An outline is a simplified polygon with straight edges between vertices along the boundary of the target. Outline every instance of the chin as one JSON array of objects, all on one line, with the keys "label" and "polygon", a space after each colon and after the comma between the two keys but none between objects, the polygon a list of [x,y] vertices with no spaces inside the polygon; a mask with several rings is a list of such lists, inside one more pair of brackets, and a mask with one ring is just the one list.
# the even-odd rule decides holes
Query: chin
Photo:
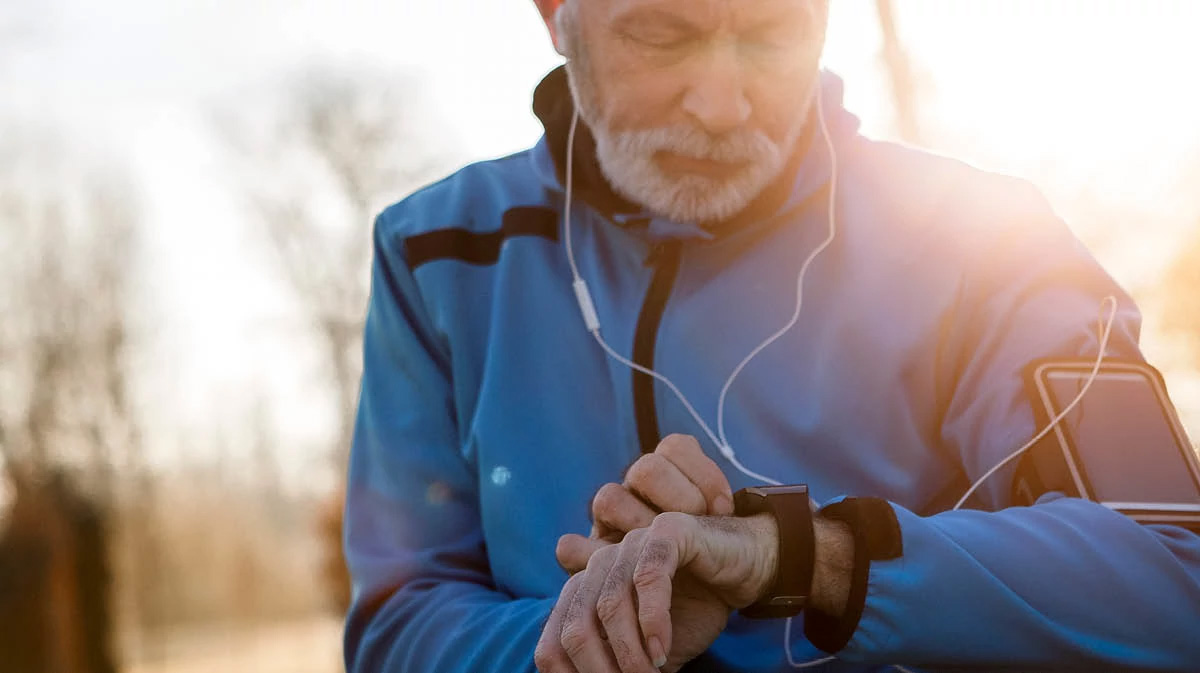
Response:
[{"label": "chin", "polygon": [[[746,131],[716,143],[705,134],[689,127],[668,127],[615,132],[604,124],[592,125],[596,143],[596,157],[602,172],[614,190],[630,201],[641,205],[654,214],[679,222],[709,223],[729,219],[742,211],[779,175],[784,165],[784,155],[779,146],[761,133]],[[726,175],[714,175],[669,170],[655,158],[661,152],[744,165]]]},{"label": "chin", "polygon": [[668,195],[670,212],[665,214],[672,219],[679,221],[703,223],[718,222],[730,219],[745,209],[754,198],[727,187],[720,189],[709,188],[701,189],[681,188]]},{"label": "chin", "polygon": [[768,184],[771,178],[764,170],[750,171],[725,179],[716,179],[692,175],[669,176],[647,159],[636,168],[631,167],[608,176],[610,183],[624,197],[641,205],[657,215],[679,222],[707,223],[728,220],[744,210]]}]

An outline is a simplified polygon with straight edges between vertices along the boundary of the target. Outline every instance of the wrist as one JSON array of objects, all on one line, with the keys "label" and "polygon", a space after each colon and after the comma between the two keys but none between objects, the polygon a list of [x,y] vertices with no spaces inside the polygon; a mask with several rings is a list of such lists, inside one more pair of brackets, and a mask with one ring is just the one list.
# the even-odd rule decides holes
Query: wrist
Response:
[{"label": "wrist", "polygon": [[[814,515],[814,562],[812,588],[809,600],[809,606],[832,616],[840,616],[845,612],[852,582],[854,559],[854,538],[848,523]],[[750,583],[754,603],[762,599],[774,588],[779,572],[779,528],[774,516],[768,513],[759,513],[745,519],[754,540],[755,553]]]},{"label": "wrist", "polygon": [[854,556],[854,538],[851,528],[847,523],[817,515],[814,519],[814,569],[812,590],[809,603],[810,607],[833,616],[841,616],[846,610],[853,578]]},{"label": "wrist", "polygon": [[881,498],[851,498],[825,505],[815,517],[814,537],[819,537],[817,552],[820,560],[815,572],[821,578],[814,582],[812,608],[806,616],[804,626],[805,635],[812,644],[827,653],[837,653],[847,646],[856,632],[866,606],[872,564],[900,558],[903,554],[902,534],[892,505]]}]

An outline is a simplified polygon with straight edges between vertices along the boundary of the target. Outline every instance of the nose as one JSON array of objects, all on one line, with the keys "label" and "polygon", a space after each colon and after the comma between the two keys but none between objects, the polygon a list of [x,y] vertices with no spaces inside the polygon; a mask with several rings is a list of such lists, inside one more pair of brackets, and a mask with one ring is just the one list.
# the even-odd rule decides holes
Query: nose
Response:
[{"label": "nose", "polygon": [[712,47],[708,57],[699,64],[684,95],[682,104],[684,112],[710,134],[716,136],[730,132],[744,125],[750,119],[751,107],[744,88],[744,78],[736,44],[727,42]]}]

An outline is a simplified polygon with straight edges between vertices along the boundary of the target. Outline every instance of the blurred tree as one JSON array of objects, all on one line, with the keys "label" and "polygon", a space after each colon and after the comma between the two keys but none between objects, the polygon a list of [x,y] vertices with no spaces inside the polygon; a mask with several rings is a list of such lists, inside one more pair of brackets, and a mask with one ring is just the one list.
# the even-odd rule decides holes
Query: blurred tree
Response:
[{"label": "blurred tree", "polygon": [[109,166],[105,172],[80,170],[80,158],[66,154],[50,135],[17,131],[3,134],[0,149],[0,306],[5,319],[0,326],[0,433],[7,469],[16,476],[17,497],[35,503],[25,509],[35,523],[27,530],[44,534],[51,653],[75,662],[67,670],[92,672],[112,669],[108,655],[110,623],[108,541],[105,522],[119,501],[118,474],[129,467],[141,465],[140,442],[130,392],[130,316],[131,264],[135,253],[137,220],[130,189]]},{"label": "blurred tree", "polygon": [[37,477],[65,464],[87,476],[89,489],[106,505],[114,496],[114,469],[139,462],[138,424],[130,400],[129,292],[137,226],[131,196],[117,183],[94,178],[50,192],[13,182],[0,185],[0,214],[3,218],[3,282],[0,290],[6,318],[0,336],[0,370],[5,400],[3,421],[6,454]]},{"label": "blurred tree", "polygon": [[909,143],[920,144],[922,140],[922,134],[917,102],[919,93],[910,58],[898,31],[895,13],[892,0],[876,0],[877,15],[879,20],[883,44],[882,59],[891,87],[897,131],[902,140]]},{"label": "blurred tree", "polygon": [[344,464],[352,435],[361,365],[361,340],[368,289],[372,219],[377,212],[429,176],[439,165],[438,156],[419,137],[429,129],[422,128],[419,85],[410,77],[361,72],[308,70],[286,79],[263,115],[256,118],[240,100],[238,116],[224,116],[217,121],[243,161],[242,186],[254,214],[320,348],[326,378],[336,409],[332,457],[339,468]]},{"label": "blurred tree", "polygon": [[[330,391],[335,425],[328,454],[338,476],[343,474],[352,440],[361,371],[361,343],[369,286],[373,216],[433,174],[451,153],[445,147],[431,148],[423,94],[418,83],[410,77],[361,71],[309,70],[286,79],[256,118],[253,106],[239,99],[237,114],[218,117],[219,126],[241,158],[245,171],[241,178],[251,208],[295,298],[323,362],[325,387]],[[319,508],[317,526],[324,550],[322,568],[331,602],[340,610],[347,608],[349,580],[341,554],[341,490]]]}]

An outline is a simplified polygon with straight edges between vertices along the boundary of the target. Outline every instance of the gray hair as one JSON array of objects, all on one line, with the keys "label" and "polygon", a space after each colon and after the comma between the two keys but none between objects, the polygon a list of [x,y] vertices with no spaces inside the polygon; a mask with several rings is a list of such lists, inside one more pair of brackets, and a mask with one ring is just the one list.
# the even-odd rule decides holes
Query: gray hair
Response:
[{"label": "gray hair", "polygon": [[559,42],[558,49],[568,59],[578,58],[577,44],[581,28],[578,19],[578,0],[565,0],[555,14],[554,20]]}]

